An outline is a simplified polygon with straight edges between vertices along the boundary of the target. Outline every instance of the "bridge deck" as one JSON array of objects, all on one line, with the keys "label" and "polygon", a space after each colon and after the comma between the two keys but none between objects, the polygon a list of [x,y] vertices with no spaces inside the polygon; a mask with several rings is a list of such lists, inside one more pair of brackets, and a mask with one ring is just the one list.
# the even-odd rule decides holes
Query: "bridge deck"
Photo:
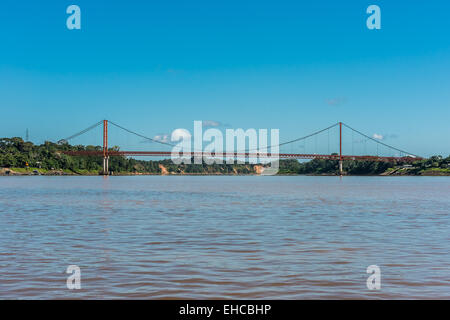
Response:
[{"label": "bridge deck", "polygon": [[[277,154],[265,153],[225,153],[221,154],[198,152],[189,152],[180,154],[182,158],[200,157],[217,158],[255,158],[288,159],[317,159],[340,160],[340,156],[335,154],[331,155],[325,154],[291,154],[283,153]],[[362,155],[342,155],[342,160],[358,160],[381,161],[395,161],[412,162],[422,159],[417,157],[391,157]],[[108,151],[106,156],[141,156],[164,157],[171,157],[173,152],[167,151]],[[86,156],[104,156],[104,151],[63,151],[62,153],[69,155]]]}]

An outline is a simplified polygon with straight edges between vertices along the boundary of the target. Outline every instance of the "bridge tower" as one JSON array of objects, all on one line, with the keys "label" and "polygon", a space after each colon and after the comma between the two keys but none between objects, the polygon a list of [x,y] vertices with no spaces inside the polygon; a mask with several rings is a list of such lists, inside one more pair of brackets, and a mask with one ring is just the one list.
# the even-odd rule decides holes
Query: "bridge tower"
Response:
[{"label": "bridge tower", "polygon": [[109,164],[108,145],[108,120],[103,120],[103,173],[104,175],[108,175],[109,173]]},{"label": "bridge tower", "polygon": [[339,141],[340,146],[339,147],[340,151],[339,158],[339,172],[342,177],[343,173],[343,166],[342,149],[342,122],[339,122],[340,138],[340,143]]}]

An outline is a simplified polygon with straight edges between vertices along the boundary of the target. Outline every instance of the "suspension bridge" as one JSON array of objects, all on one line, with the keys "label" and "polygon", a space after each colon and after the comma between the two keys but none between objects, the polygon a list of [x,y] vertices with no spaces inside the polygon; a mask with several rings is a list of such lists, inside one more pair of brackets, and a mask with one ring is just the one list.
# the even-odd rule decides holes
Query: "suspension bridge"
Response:
[{"label": "suspension bridge", "polygon": [[[197,150],[182,153],[182,158],[191,157],[204,157],[246,159],[252,158],[279,159],[323,159],[339,161],[339,168],[341,175],[343,171],[343,161],[348,160],[380,161],[397,162],[411,162],[422,159],[422,157],[392,146],[359,131],[341,122],[338,122],[330,126],[301,137],[274,145],[269,145],[267,149],[275,149],[279,152],[262,152],[258,149],[250,150],[237,150],[233,152],[219,153]],[[156,145],[173,148],[177,145],[161,139],[151,138],[108,120],[102,120],[77,133],[58,141],[60,144],[72,141],[81,136],[102,126],[103,146],[101,150],[73,150],[61,151],[65,154],[75,156],[103,156],[103,174],[109,174],[109,157],[118,156],[132,156],[169,157],[173,156],[172,150],[159,150],[155,151],[139,150],[127,151],[108,147],[109,130],[108,125],[118,129],[122,132],[137,137],[142,141],[150,142]],[[352,139],[348,138],[351,148],[348,153],[343,152],[344,140],[343,129],[349,131]],[[315,152],[305,152],[308,140],[313,146]],[[330,134],[333,130],[337,130],[338,139],[330,138]],[[319,147],[318,138],[325,135],[325,139]],[[368,151],[367,144],[372,144],[372,148]],[[285,150],[291,147],[290,151],[280,152],[281,149]],[[294,151],[295,146],[303,152]],[[320,148],[322,151],[325,147],[326,151],[319,152]]]}]

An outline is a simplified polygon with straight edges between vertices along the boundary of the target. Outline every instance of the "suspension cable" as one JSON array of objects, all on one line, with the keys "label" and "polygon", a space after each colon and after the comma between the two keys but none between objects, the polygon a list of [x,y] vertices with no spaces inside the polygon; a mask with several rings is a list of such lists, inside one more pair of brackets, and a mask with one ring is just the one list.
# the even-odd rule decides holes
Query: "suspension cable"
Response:
[{"label": "suspension cable", "polygon": [[[268,146],[268,148],[280,147],[280,146],[288,144],[306,139],[313,136],[321,133],[334,127],[338,125],[338,123],[337,123],[328,127],[305,136],[292,140],[281,143],[277,145]],[[111,121],[109,121],[109,123],[127,132],[153,142],[170,146],[171,146],[173,147],[177,145],[166,142],[159,141],[148,137],[123,127]],[[257,151],[261,148],[257,148],[255,149],[240,151],[236,151],[236,153],[250,153],[253,151]],[[199,151],[197,152],[201,152],[203,151]],[[195,149],[194,152],[196,152]]]},{"label": "suspension cable", "polygon": [[[278,147],[295,142],[307,139],[308,138],[321,133],[334,127],[338,125],[340,123],[336,123],[328,127],[310,134],[299,138],[281,143],[280,143],[277,145],[268,146],[267,148],[271,148]],[[253,151],[257,151],[261,149],[259,148],[255,148],[257,149],[254,149],[243,151],[248,153]]]},{"label": "suspension cable", "polygon": [[111,121],[107,121],[111,124],[127,132],[135,135],[147,140],[157,143],[174,147],[176,145],[169,143],[165,142],[150,138],[140,134],[128,129],[121,126]]},{"label": "suspension cable", "polygon": [[413,156],[421,158],[420,156],[413,154],[397,148],[384,143],[373,138],[369,136],[368,136],[361,132],[349,126],[344,123],[342,123],[344,126],[365,137],[366,138],[373,141],[377,143],[385,146],[389,148],[397,151],[401,153],[407,154]]},{"label": "suspension cable", "polygon": [[100,121],[83,130],[68,137],[67,138],[58,140],[58,143],[65,143],[72,139],[77,137],[95,128],[103,122],[104,121]]},{"label": "suspension cable", "polygon": [[[375,139],[349,126],[344,123],[342,123],[344,126],[366,138],[368,140],[374,141],[376,143],[384,146],[401,153],[421,158],[420,156],[413,154],[389,145]],[[336,123],[328,127],[305,136],[299,138],[274,145],[268,146],[267,148],[279,147],[299,141],[304,141],[308,138],[319,134],[323,132],[328,130],[328,136],[329,134],[329,129],[330,129],[338,125],[340,123]],[[107,121],[111,124],[127,132],[135,135],[149,141],[173,147],[177,145],[171,143],[160,141],[143,135],[128,129],[117,124],[111,121]],[[57,143],[65,143],[69,140],[73,139],[95,128],[100,125],[104,121],[100,121],[85,129],[68,137],[64,139],[60,139]],[[260,148],[241,151],[236,151],[236,153],[249,153],[260,150]]]}]

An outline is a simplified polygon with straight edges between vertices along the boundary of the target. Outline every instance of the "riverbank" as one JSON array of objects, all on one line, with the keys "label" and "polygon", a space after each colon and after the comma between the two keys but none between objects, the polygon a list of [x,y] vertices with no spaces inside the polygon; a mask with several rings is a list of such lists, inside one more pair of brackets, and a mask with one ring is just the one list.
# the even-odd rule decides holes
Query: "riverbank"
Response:
[{"label": "riverbank", "polygon": [[[0,138],[0,175],[47,175],[94,176],[103,174],[103,158],[95,156],[75,156],[67,154],[67,151],[102,151],[101,146],[73,146],[66,143],[62,144],[56,144],[48,141],[40,145],[35,145],[31,142],[26,142],[20,138]],[[119,156],[112,156],[109,160],[109,171],[111,175],[225,175],[229,176],[242,175],[259,175],[274,165],[258,163],[240,163],[236,160],[232,163],[216,163],[210,164],[205,161],[198,163],[192,159],[187,163],[175,164],[170,159],[154,160],[139,160],[131,157]],[[433,156],[426,159],[416,159],[412,158],[387,161],[353,160],[347,160],[343,162],[343,170],[346,175],[357,176],[399,176],[403,175],[414,176],[450,176],[450,157]],[[301,161],[294,159],[279,159],[278,175],[314,175],[319,176],[328,175],[332,176],[339,175],[339,161],[335,160],[317,158],[307,161]],[[117,148],[111,150],[117,152]]]},{"label": "riverbank", "polygon": [[[103,174],[101,172],[84,170],[78,172],[74,172],[70,170],[49,170],[37,168],[0,168],[0,176],[98,176]],[[450,169],[433,168],[424,170],[417,172],[403,168],[390,168],[390,169],[380,174],[343,174],[347,176],[450,176]],[[219,172],[199,173],[169,172],[160,173],[150,172],[120,172],[118,173],[112,173],[111,176],[257,176],[261,175],[261,172],[244,173],[223,173]],[[301,174],[297,173],[278,173],[277,176],[338,176],[338,174],[332,173],[305,173]]]}]

